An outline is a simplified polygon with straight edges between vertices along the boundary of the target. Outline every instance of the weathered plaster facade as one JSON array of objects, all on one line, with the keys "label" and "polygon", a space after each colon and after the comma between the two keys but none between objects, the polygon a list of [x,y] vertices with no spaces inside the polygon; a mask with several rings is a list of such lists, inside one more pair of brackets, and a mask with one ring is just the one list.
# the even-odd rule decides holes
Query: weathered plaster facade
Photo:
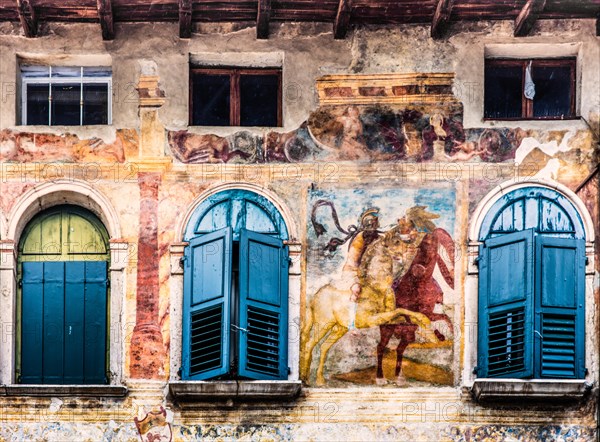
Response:
[{"label": "weathered plaster facade", "polygon": [[[175,440],[338,440],[342,438],[357,440],[594,440],[597,436],[597,408],[599,375],[598,258],[594,240],[598,224],[597,177],[579,188],[597,163],[597,138],[600,127],[600,43],[591,20],[541,21],[529,38],[513,38],[511,22],[462,24],[461,30],[438,42],[429,38],[429,26],[359,27],[345,40],[333,40],[329,25],[272,25],[270,40],[256,40],[254,28],[238,25],[200,25],[191,40],[178,39],[175,24],[120,24],[117,39],[106,43],[92,25],[48,25],[39,39],[24,39],[16,25],[0,23],[0,305],[3,339],[0,348],[0,438],[11,440],[138,440],[134,418],[165,407]],[[536,183],[555,188],[574,202],[586,225],[586,381],[593,387],[580,402],[479,404],[470,396],[476,352],[477,323],[477,222],[487,203],[509,183]],[[225,188],[248,188],[270,199],[282,214],[290,235],[289,379],[305,382],[299,398],[285,401],[207,400],[183,406],[169,394],[168,382],[180,379],[183,234],[194,208],[206,197]],[[67,202],[92,210],[106,226],[111,243],[110,384],[129,388],[126,398],[67,396],[4,396],[15,381],[15,338],[17,245],[25,225],[40,209]],[[384,382],[375,382],[378,327],[365,328],[341,338],[330,350],[321,380],[316,373],[320,352],[308,350],[300,334],[318,289],[340,270],[348,254],[344,244],[327,257],[322,252],[335,229],[320,237],[310,219],[314,203],[321,198],[336,202],[342,227],[357,223],[362,210],[374,204],[381,210],[381,228],[386,230],[416,204],[425,205],[454,243],[454,259],[446,260],[452,284],[437,270],[433,275],[444,296],[435,311],[449,318],[433,322],[444,341],[419,334],[402,364],[405,382],[395,382],[395,341],[383,355]],[[483,122],[483,60],[489,55],[577,56],[577,113],[583,118],[563,121]],[[109,126],[67,127],[19,126],[18,87],[19,62],[32,61],[57,65],[108,65],[113,71],[113,124]],[[188,127],[189,62],[208,66],[283,67],[283,128],[232,128]],[[314,361],[301,371],[309,351]]]}]

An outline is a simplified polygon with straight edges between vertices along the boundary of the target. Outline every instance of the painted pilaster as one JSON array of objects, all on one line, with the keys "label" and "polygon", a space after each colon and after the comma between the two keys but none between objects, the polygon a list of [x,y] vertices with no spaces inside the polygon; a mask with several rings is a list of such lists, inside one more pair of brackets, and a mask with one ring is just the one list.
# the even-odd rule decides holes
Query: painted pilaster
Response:
[{"label": "painted pilaster", "polygon": [[140,226],[138,246],[138,261],[136,307],[136,323],[131,342],[131,353],[130,372],[133,379],[162,379],[164,375],[164,361],[166,353],[163,343],[163,338],[158,321],[159,299],[159,277],[158,273],[159,265],[158,242],[158,196],[161,178],[159,173],[143,172],[138,175],[138,182],[140,190]]}]

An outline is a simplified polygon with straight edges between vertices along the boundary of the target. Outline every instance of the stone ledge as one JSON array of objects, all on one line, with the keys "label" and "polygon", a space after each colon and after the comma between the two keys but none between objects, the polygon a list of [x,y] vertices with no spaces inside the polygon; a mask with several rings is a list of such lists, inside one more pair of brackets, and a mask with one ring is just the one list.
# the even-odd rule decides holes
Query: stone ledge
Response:
[{"label": "stone ledge", "polygon": [[591,389],[593,385],[583,380],[546,380],[538,379],[532,380],[510,379],[476,379],[469,392],[476,402],[487,402],[513,400],[534,401],[543,401],[550,400],[555,403],[558,401],[578,401],[584,398]]},{"label": "stone ledge", "polygon": [[287,400],[294,399],[300,394],[301,386],[301,381],[173,381],[169,383],[169,390],[171,394],[178,402],[182,403],[201,402],[209,400],[238,401],[251,401],[264,400],[268,401]]},{"label": "stone ledge", "polygon": [[72,396],[81,397],[114,397],[121,398],[126,396],[128,392],[128,388],[121,385],[36,385],[14,384],[12,385],[3,385],[0,389],[0,396],[10,396],[8,397],[20,396],[53,397]]}]

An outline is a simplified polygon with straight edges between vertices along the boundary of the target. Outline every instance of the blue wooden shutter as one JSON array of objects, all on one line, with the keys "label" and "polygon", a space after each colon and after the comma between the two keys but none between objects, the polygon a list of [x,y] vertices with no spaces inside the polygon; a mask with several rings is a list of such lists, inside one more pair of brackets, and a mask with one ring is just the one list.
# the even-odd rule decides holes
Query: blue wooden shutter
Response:
[{"label": "blue wooden shutter", "polygon": [[532,340],[533,330],[533,271],[534,235],[532,229],[504,235],[486,241],[480,250],[479,281],[479,298],[478,373],[479,377],[507,377],[524,378],[533,376],[533,344]]},{"label": "blue wooden shutter", "polygon": [[226,374],[229,370],[229,349],[230,305],[232,258],[232,229],[229,227],[191,239],[185,253],[184,285],[183,338],[183,379],[202,380]]},{"label": "blue wooden shutter", "polygon": [[22,314],[22,353],[21,382],[35,384],[106,384],[107,263],[103,261],[91,262],[72,261],[68,262],[23,262]]},{"label": "blue wooden shutter", "polygon": [[536,291],[539,295],[536,300],[535,329],[535,349],[536,359],[539,363],[536,367],[535,377],[546,378],[584,378],[585,362],[585,245],[583,240],[549,237],[537,237],[536,242]]},{"label": "blue wooden shutter", "polygon": [[239,325],[240,329],[239,340],[239,376],[255,379],[287,379],[288,371],[287,359],[288,319],[288,273],[289,265],[287,248],[280,239],[242,229],[240,233],[240,304]]}]

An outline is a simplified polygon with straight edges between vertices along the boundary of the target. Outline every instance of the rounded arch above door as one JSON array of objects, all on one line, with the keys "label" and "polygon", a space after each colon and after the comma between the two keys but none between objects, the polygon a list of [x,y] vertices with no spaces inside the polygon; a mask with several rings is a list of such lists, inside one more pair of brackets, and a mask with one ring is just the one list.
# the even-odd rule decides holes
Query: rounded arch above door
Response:
[{"label": "rounded arch above door", "polygon": [[69,260],[96,261],[109,261],[109,236],[105,227],[98,217],[88,210],[74,205],[58,205],[45,210],[37,214],[26,226],[19,242],[18,252],[20,261],[65,261]]}]

